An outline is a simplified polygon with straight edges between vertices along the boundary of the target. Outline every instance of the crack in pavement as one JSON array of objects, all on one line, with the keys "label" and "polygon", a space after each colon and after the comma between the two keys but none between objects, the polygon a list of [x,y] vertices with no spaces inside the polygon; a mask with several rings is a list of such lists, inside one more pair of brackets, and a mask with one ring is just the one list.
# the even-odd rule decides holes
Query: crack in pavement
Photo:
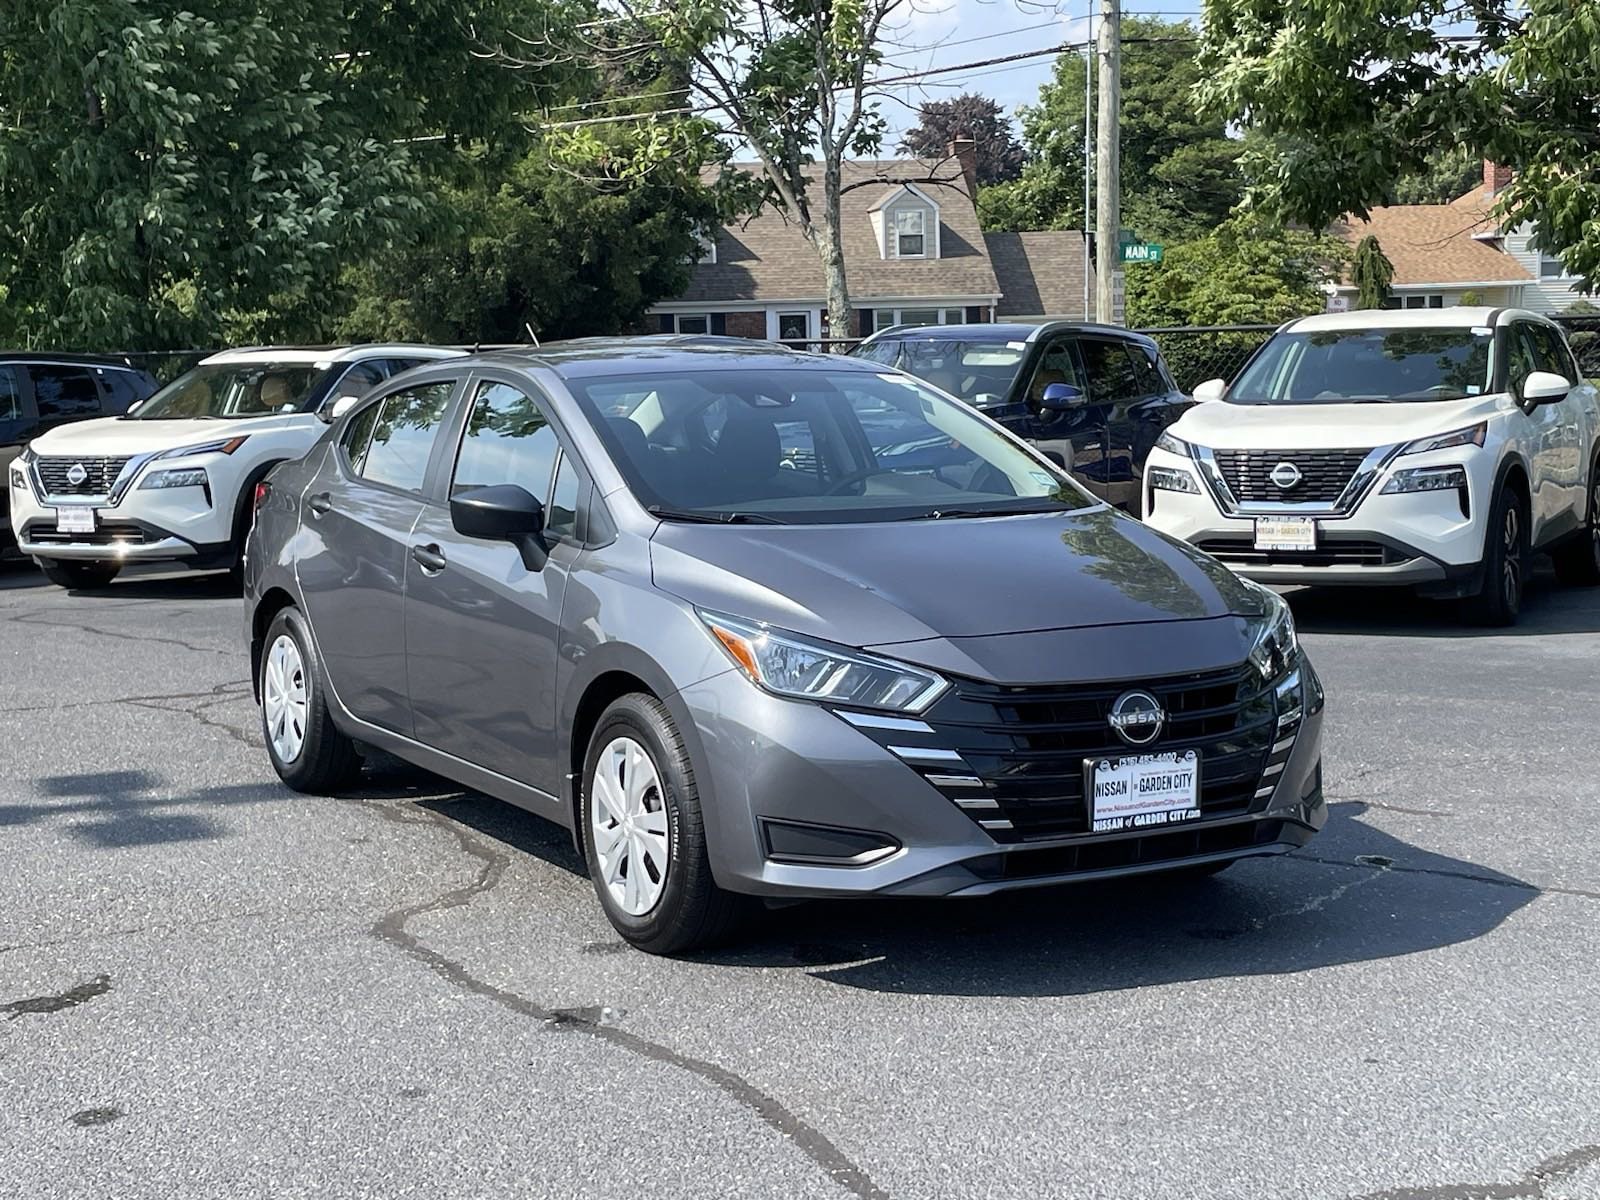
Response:
[{"label": "crack in pavement", "polygon": [[1353,1200],[1542,1200],[1551,1184],[1558,1183],[1588,1166],[1600,1162],[1600,1143],[1577,1147],[1546,1159],[1512,1183],[1474,1183],[1398,1188],[1365,1194]]},{"label": "crack in pavement", "polygon": [[7,1013],[7,1020],[15,1020],[26,1015],[50,1014],[80,1005],[111,990],[110,975],[101,974],[86,982],[78,984],[58,994],[28,998],[0,1004],[0,1012]]},{"label": "crack in pavement", "polygon": [[1294,851],[1283,856],[1287,859],[1324,865],[1405,874],[1414,874],[1454,879],[1533,892],[1538,895],[1553,894],[1600,901],[1600,892],[1554,885],[1539,885],[1516,879],[1435,868],[1405,866],[1391,861],[1361,861],[1373,856],[1359,856],[1354,860],[1330,858]]},{"label": "crack in pavement", "polygon": [[352,798],[352,802],[391,822],[442,829],[454,837],[462,851],[482,865],[472,881],[425,901],[395,910],[380,918],[371,929],[374,936],[406,953],[452,985],[489,1000],[514,1013],[538,1020],[549,1030],[590,1036],[657,1063],[681,1069],[711,1084],[748,1109],[824,1171],[832,1181],[862,1200],[888,1200],[888,1194],[818,1130],[775,1099],[727,1068],[679,1052],[573,1010],[547,1009],[519,994],[476,977],[466,967],[426,945],[406,928],[410,920],[422,914],[460,908],[498,885],[511,856],[494,850],[447,817],[423,810]]},{"label": "crack in pavement", "polygon": [[194,652],[216,654],[234,657],[240,653],[237,649],[225,649],[197,645],[183,640],[144,633],[130,633],[99,628],[82,622],[72,621],[53,621],[45,619],[52,614],[31,612],[12,618],[14,623],[74,630],[117,640],[172,645]]},{"label": "crack in pavement", "polygon": [[267,908],[188,921],[168,922],[152,922],[144,925],[106,930],[90,930],[73,936],[0,945],[0,955],[30,950],[44,949],[125,937],[146,933],[163,934],[192,931],[220,924],[247,921],[270,916],[312,916],[343,911],[339,906],[320,905],[295,908]]},{"label": "crack in pavement", "polygon": [[6,707],[0,707],[0,715],[7,715],[65,711],[91,707],[125,704],[153,703],[167,701],[225,699],[253,695],[250,679],[225,682],[205,691],[116,697],[59,704]]},{"label": "crack in pavement", "polygon": [[247,730],[213,718],[207,714],[207,710],[229,702],[250,698],[247,693],[227,693],[191,707],[175,706],[138,700],[127,701],[132,705],[150,710],[192,717],[203,727],[221,731],[240,744],[257,750],[262,745],[253,735],[254,721]]}]

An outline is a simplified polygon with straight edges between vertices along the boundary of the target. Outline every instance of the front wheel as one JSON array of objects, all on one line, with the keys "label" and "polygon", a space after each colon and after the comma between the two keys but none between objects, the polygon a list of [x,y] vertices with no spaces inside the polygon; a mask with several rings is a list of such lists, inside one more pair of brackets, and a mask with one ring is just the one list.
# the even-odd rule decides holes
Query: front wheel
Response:
[{"label": "front wheel", "polygon": [[579,814],[586,858],[598,898],[613,927],[630,944],[649,953],[673,954],[708,945],[727,935],[744,911],[743,899],[718,887],[712,876],[698,791],[685,745],[665,707],[651,695],[629,694],[614,702],[599,719],[586,753]]},{"label": "front wheel", "polygon": [[1590,471],[1587,519],[1583,530],[1556,549],[1552,556],[1558,580],[1564,585],[1589,587],[1600,585],[1600,461]]},{"label": "front wheel", "polygon": [[1510,486],[1501,488],[1492,509],[1486,537],[1482,584],[1478,593],[1466,600],[1467,615],[1477,623],[1489,626],[1510,626],[1518,620],[1524,591],[1528,556],[1527,512],[1520,497]]},{"label": "front wheel", "polygon": [[297,791],[318,794],[335,793],[347,787],[359,773],[362,761],[353,741],[337,728],[327,707],[325,679],[310,634],[299,611],[291,606],[277,613],[264,639],[258,666],[263,734],[269,756],[280,779]]},{"label": "front wheel", "polygon": [[53,584],[69,590],[93,589],[107,587],[121,571],[121,563],[93,561],[39,560],[40,567],[46,578]]}]

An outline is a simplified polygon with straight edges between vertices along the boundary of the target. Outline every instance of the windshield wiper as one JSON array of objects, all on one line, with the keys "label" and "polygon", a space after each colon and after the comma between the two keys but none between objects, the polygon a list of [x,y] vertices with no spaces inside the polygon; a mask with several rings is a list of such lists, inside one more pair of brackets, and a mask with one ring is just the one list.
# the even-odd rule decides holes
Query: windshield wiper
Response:
[{"label": "windshield wiper", "polygon": [[662,519],[698,523],[729,524],[747,523],[754,524],[785,524],[782,520],[759,513],[735,512],[716,513],[690,510],[681,510],[659,505],[647,506],[646,511],[652,515]]},{"label": "windshield wiper", "polygon": [[1062,511],[1054,506],[1029,506],[1014,508],[989,508],[985,509],[952,507],[947,507],[928,510],[902,519],[907,520],[935,520],[981,518],[1034,514]]}]

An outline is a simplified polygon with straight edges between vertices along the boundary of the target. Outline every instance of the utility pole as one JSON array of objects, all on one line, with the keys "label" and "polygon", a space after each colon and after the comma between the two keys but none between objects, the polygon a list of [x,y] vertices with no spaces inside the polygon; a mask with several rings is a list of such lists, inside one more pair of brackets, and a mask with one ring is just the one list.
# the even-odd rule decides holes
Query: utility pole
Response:
[{"label": "utility pole", "polygon": [[[1084,129],[1083,134],[1084,164],[1083,249],[1083,314],[1086,321],[1091,313],[1091,289],[1092,265],[1090,252],[1093,205],[1092,133],[1093,129],[1093,71],[1094,53],[1086,44],[1083,48],[1084,80]],[[1092,26],[1093,15],[1091,10],[1089,20]]]},{"label": "utility pole", "polygon": [[1098,39],[1099,105],[1096,156],[1097,205],[1096,220],[1096,320],[1108,323],[1116,322],[1120,316],[1116,302],[1121,276],[1119,237],[1120,219],[1120,0],[1101,0]]}]

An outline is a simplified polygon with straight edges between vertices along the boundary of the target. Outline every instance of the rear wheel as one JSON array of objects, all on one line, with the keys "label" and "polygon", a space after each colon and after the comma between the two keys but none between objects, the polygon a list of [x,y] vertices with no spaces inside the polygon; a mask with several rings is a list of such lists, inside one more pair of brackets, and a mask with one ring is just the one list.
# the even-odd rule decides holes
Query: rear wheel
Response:
[{"label": "rear wheel", "polygon": [[102,588],[109,585],[121,571],[121,563],[94,561],[39,560],[39,566],[48,580],[57,586],[71,590]]},{"label": "rear wheel", "polygon": [[277,613],[264,639],[258,667],[264,740],[273,766],[282,780],[297,791],[319,794],[338,792],[353,783],[360,771],[361,759],[354,742],[337,728],[327,707],[325,679],[310,634],[299,611],[291,606]]},{"label": "rear wheel", "polygon": [[1466,601],[1466,613],[1476,623],[1492,626],[1508,626],[1517,622],[1523,597],[1528,556],[1528,536],[1526,511],[1520,496],[1510,486],[1502,488],[1495,501],[1486,535],[1483,581],[1479,592]]},{"label": "rear wheel", "polygon": [[607,918],[627,942],[650,953],[672,954],[712,944],[731,932],[745,908],[744,899],[719,888],[712,876],[698,791],[685,745],[665,707],[651,695],[629,694],[614,702],[602,715],[591,738],[585,760],[580,808],[581,834],[592,880]]},{"label": "rear wheel", "polygon": [[1562,584],[1573,586],[1600,586],[1600,462],[1592,468],[1589,483],[1588,508],[1585,527],[1579,535],[1575,536],[1556,549],[1552,556],[1558,579]]}]

